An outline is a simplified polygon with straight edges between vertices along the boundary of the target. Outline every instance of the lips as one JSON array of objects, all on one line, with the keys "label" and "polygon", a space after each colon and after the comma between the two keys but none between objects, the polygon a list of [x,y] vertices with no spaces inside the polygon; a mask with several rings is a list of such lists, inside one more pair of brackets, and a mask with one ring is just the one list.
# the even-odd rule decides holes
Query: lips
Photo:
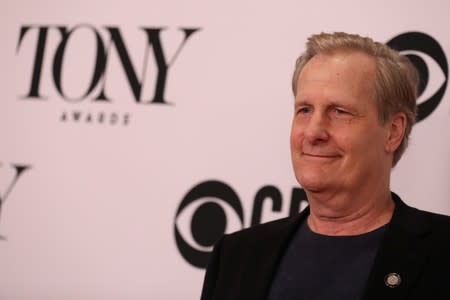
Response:
[{"label": "lips", "polygon": [[330,153],[312,153],[302,152],[303,157],[304,156],[316,158],[336,158],[340,156],[341,155]]}]

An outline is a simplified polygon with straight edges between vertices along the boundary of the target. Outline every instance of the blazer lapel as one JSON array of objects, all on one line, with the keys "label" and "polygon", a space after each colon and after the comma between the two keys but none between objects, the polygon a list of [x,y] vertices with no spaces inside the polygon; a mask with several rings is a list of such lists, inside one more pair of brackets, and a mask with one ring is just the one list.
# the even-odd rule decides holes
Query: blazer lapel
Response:
[{"label": "blazer lapel", "polygon": [[364,298],[362,299],[370,300],[406,299],[412,287],[418,279],[424,263],[429,254],[429,248],[428,243],[424,242],[430,231],[430,223],[429,216],[416,209],[409,207],[401,201],[397,195],[393,194],[393,198],[396,203],[395,211],[376,256],[368,281]]},{"label": "blazer lapel", "polygon": [[[309,206],[298,215],[292,218],[278,227],[266,233],[252,243],[249,250],[251,254],[247,262],[245,262],[246,267],[242,279],[241,285],[243,289],[241,292],[242,299],[252,300],[255,299],[266,299],[268,295],[272,281],[278,266],[291,239],[295,233],[298,227],[309,214]],[[263,248],[257,245],[265,245]]]}]

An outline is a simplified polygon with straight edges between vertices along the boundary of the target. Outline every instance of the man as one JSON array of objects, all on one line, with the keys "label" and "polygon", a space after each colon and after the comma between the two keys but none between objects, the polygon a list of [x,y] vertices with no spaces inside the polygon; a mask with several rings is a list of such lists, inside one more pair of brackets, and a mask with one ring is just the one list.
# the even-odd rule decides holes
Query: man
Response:
[{"label": "man", "polygon": [[309,38],[306,51],[297,61],[293,79],[295,102],[291,133],[291,148],[293,168],[297,179],[308,195],[309,207],[297,216],[264,224],[223,237],[216,245],[206,275],[201,300],[238,299],[377,299],[450,299],[450,289],[446,286],[450,281],[450,218],[414,209],[403,203],[401,199],[390,191],[390,171],[404,153],[415,117],[418,75],[411,63],[397,52],[368,38],[342,33],[327,34],[323,33]]}]

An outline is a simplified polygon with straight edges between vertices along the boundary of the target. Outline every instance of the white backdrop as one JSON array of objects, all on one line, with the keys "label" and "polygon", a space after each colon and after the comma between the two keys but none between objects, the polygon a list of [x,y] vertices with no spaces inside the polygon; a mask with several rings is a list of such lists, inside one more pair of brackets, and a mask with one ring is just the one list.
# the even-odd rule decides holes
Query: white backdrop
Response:
[{"label": "white backdrop", "polygon": [[[205,270],[193,263],[197,254],[204,258],[210,250],[210,239],[220,230],[228,232],[250,225],[255,201],[264,186],[272,199],[281,196],[280,212],[273,212],[268,202],[262,206],[262,222],[287,216],[293,189],[298,188],[290,165],[289,134],[293,100],[289,86],[296,57],[302,52],[308,35],[324,31],[344,31],[368,35],[383,43],[406,32],[420,32],[437,41],[444,53],[444,60],[450,57],[450,36],[448,30],[449,4],[445,1],[263,1],[103,1],[31,1],[17,0],[0,3],[1,42],[0,155],[0,236],[0,299],[10,300],[93,299],[198,299]],[[414,128],[409,149],[393,172],[392,187],[409,205],[450,215],[450,96],[446,91],[435,109]],[[418,103],[426,102],[446,82],[448,75],[429,54],[416,52],[428,66],[430,80]],[[220,181],[231,189],[231,196],[219,194],[226,188],[212,186],[189,200],[188,192],[205,181]],[[176,240],[175,227],[194,253],[186,253]],[[163,98],[155,98],[158,75],[163,83]],[[88,92],[97,65],[99,79]],[[134,87],[141,93],[137,97],[129,87],[134,75]],[[222,202],[235,197],[237,205]],[[98,99],[102,90],[108,100]],[[239,216],[239,202],[242,207],[241,220]]]}]

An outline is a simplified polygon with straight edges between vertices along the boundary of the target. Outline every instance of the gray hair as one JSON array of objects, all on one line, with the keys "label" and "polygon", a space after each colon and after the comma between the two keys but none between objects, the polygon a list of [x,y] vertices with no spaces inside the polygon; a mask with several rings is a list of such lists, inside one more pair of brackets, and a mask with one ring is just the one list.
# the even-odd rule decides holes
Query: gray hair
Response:
[{"label": "gray hair", "polygon": [[372,39],[354,34],[349,34],[341,32],[333,33],[322,33],[310,36],[306,45],[306,51],[297,59],[292,81],[292,87],[294,95],[296,95],[298,78],[303,68],[311,58],[320,53],[331,53],[338,50],[345,50],[362,52],[374,58],[376,63],[376,73],[374,85],[374,99],[375,97],[380,122],[383,124],[392,116],[396,113],[401,112],[405,113],[406,117],[406,125],[405,134],[399,147],[395,150],[393,158],[393,167],[399,161],[407,146],[411,130],[415,122],[417,110],[416,103],[419,81],[419,75],[416,69],[407,57],[403,56],[398,52],[381,43],[373,41]]}]

